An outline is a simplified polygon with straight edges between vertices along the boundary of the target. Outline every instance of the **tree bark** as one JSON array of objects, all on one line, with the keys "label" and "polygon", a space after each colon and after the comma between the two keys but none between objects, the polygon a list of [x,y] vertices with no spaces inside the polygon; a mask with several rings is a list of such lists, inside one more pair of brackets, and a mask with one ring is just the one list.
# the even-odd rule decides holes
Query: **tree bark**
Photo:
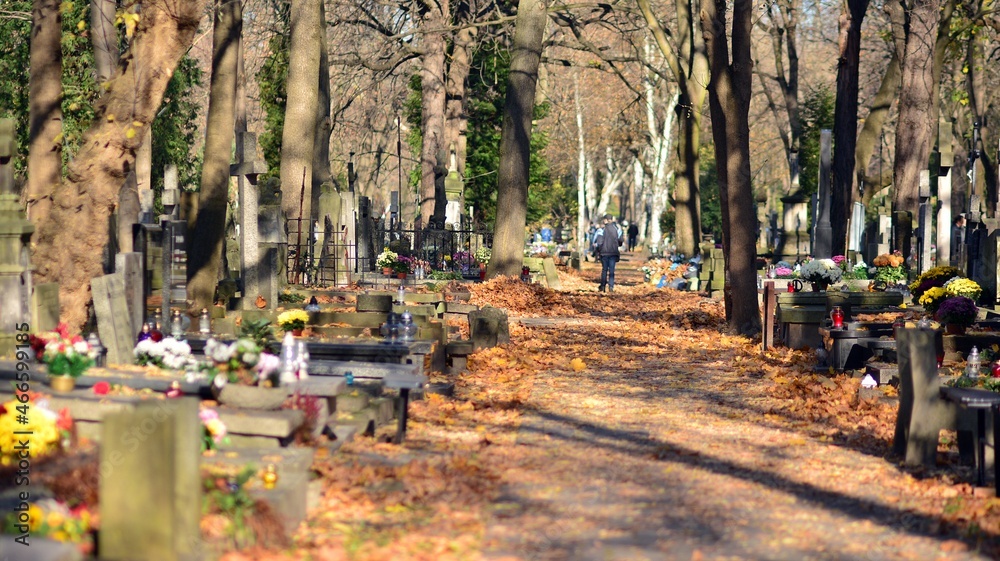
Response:
[{"label": "tree bark", "polygon": [[282,197],[282,209],[290,221],[302,220],[297,226],[303,241],[308,240],[311,211],[313,163],[317,117],[320,47],[320,30],[322,26],[319,3],[313,0],[292,0],[290,18],[290,42],[287,87],[286,110],[282,136],[280,173]]},{"label": "tree bark", "polygon": [[[894,198],[894,208],[896,212],[906,211],[916,218],[919,202],[919,172],[927,167],[936,123],[931,122],[932,115],[937,115],[932,106],[936,101],[934,94],[934,54],[941,8],[941,0],[915,0],[909,12],[908,29],[905,39],[905,49],[901,64],[902,73],[893,172]],[[894,250],[908,249],[910,240],[903,240],[900,224],[894,223],[895,234],[893,238]]]},{"label": "tree bark", "polygon": [[900,69],[898,57],[894,52],[884,73],[880,87],[873,99],[871,107],[857,138],[857,143],[855,149],[855,174],[857,178],[857,185],[863,186],[862,202],[867,206],[870,202],[873,196],[890,183],[891,177],[887,180],[880,177],[873,177],[868,175],[868,166],[888,115],[893,103],[897,98],[900,82]]},{"label": "tree bark", "polygon": [[517,13],[501,134],[498,180],[497,213],[492,257],[486,274],[491,278],[501,275],[519,275],[522,266],[527,207],[527,198],[530,157],[530,143],[534,102],[546,21],[546,0],[520,0]]},{"label": "tree bark", "polygon": [[124,59],[121,73],[116,75],[95,107],[95,119],[86,133],[65,181],[58,188],[50,214],[36,232],[37,242],[33,259],[40,282],[60,282],[61,318],[76,331],[87,320],[87,306],[90,300],[90,279],[101,274],[101,252],[94,248],[104,248],[108,241],[108,229],[94,226],[105,224],[116,203],[124,177],[134,164],[135,152],[162,101],[163,94],[175,68],[192,41],[205,5],[205,0],[161,0],[143,7],[143,16],[138,22],[135,42]]},{"label": "tree bark", "polygon": [[90,0],[90,27],[91,41],[94,52],[95,77],[98,87],[110,80],[114,73],[118,60],[119,51],[118,46],[118,31],[114,24],[117,0]]},{"label": "tree bark", "polygon": [[230,167],[236,116],[235,110],[240,37],[242,30],[241,0],[216,0],[213,39],[213,56],[204,161],[196,216],[189,223],[193,222],[188,249],[188,281],[187,292],[190,305],[188,312],[192,314],[212,306],[222,260],[230,177]]},{"label": "tree bark", "polygon": [[421,59],[421,78],[422,96],[421,100],[422,118],[421,176],[420,187],[420,215],[425,225],[437,220],[443,228],[444,211],[443,192],[443,179],[447,172],[447,147],[445,137],[446,89],[445,85],[446,73],[445,69],[446,43],[444,30],[447,25],[448,1],[439,3],[427,3],[429,10],[422,24],[432,31],[424,33],[423,52]]},{"label": "tree bark", "polygon": [[62,113],[61,108],[62,94],[61,17],[59,0],[35,0],[32,15],[33,20],[30,44],[29,101],[29,145],[27,187],[27,217],[37,226],[46,220],[50,212],[53,196],[61,179],[62,167]]},{"label": "tree bark", "polygon": [[469,26],[458,30],[454,37],[451,58],[448,70],[446,87],[445,146],[449,152],[454,148],[456,161],[456,169],[461,176],[465,177],[465,163],[467,151],[467,131],[468,119],[466,109],[466,83],[471,67],[472,43],[477,33],[477,28]]},{"label": "tree bark", "polygon": [[[320,220],[318,205],[321,192],[320,186],[325,183],[333,183],[330,161],[330,147],[331,121],[330,108],[331,104],[330,79],[326,25],[321,23],[319,31],[319,67],[317,93],[317,109],[313,159],[312,193],[311,202],[311,216],[313,220]],[[319,22],[325,22],[325,7],[324,2],[319,2],[320,14]],[[323,224],[318,222],[318,228],[323,229]]]},{"label": "tree bark", "polygon": [[734,332],[750,336],[760,333],[761,321],[757,300],[755,260],[755,230],[756,220],[751,182],[749,143],[749,112],[752,78],[752,64],[750,55],[752,2],[748,0],[734,0],[731,62],[726,30],[726,14],[727,0],[705,2],[702,21],[711,73],[708,91],[719,183],[726,274],[724,296],[728,326]]},{"label": "tree bark", "polygon": [[832,227],[832,254],[837,255],[846,255],[847,227],[853,201],[857,199],[854,185],[857,136],[859,73],[862,23],[870,0],[848,0],[843,4],[840,20],[838,69],[833,135],[834,139],[833,170],[833,181],[831,192],[830,220]]}]

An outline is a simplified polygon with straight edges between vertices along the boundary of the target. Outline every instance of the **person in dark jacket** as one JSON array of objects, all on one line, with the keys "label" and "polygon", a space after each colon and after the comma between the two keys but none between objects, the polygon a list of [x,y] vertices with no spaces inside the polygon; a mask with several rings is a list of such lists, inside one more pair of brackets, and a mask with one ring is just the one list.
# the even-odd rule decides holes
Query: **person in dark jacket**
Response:
[{"label": "person in dark jacket", "polygon": [[634,223],[629,224],[627,230],[627,236],[628,242],[627,247],[627,251],[631,252],[634,251],[637,243],[637,238],[639,231],[638,226]]},{"label": "person in dark jacket", "polygon": [[615,267],[620,258],[620,247],[624,240],[623,233],[614,220],[613,215],[605,214],[603,227],[598,230],[595,237],[594,245],[602,265],[601,279],[598,290],[604,292],[606,287],[609,292],[613,292],[615,281]]}]

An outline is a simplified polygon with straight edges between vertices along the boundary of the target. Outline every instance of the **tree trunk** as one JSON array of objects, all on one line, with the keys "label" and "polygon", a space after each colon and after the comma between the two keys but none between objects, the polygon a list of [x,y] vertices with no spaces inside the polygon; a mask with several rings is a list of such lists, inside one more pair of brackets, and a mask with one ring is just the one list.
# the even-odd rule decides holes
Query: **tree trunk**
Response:
[{"label": "tree trunk", "polygon": [[[907,211],[916,218],[919,204],[919,172],[927,167],[936,123],[931,123],[931,116],[936,114],[931,106],[937,101],[934,97],[934,56],[941,6],[940,0],[915,0],[909,14],[909,23],[905,41],[905,53],[901,63],[902,74],[893,173],[894,196],[893,200],[895,212]],[[894,223],[893,249],[902,250],[910,245],[899,233],[907,230],[901,230],[901,224]]]},{"label": "tree trunk", "polygon": [[492,257],[488,267],[488,276],[492,278],[501,275],[518,276],[522,266],[527,207],[527,198],[530,157],[530,144],[534,101],[546,21],[546,0],[520,0],[517,13],[501,134],[498,180],[497,213]]},{"label": "tree trunk", "polygon": [[61,108],[62,94],[61,17],[59,0],[35,0],[30,47],[29,98],[29,146],[27,184],[27,217],[37,226],[46,220],[50,212],[54,193],[61,180],[62,162],[62,113]]},{"label": "tree trunk", "polygon": [[870,0],[849,0],[841,7],[838,67],[834,123],[833,183],[831,190],[830,220],[832,227],[832,255],[846,255],[847,227],[853,201],[856,200],[854,185],[855,175],[855,156],[857,136],[859,72],[862,22]]},{"label": "tree trunk", "polygon": [[724,296],[728,324],[732,331],[750,336],[760,333],[761,321],[757,300],[755,261],[755,233],[756,219],[751,182],[749,151],[749,111],[752,80],[752,65],[750,55],[752,2],[748,0],[735,0],[732,29],[732,60],[731,64],[726,31],[726,0],[705,2],[702,22],[711,70],[711,78],[708,89],[720,192],[726,274]]},{"label": "tree trunk", "polygon": [[300,236],[289,240],[289,244],[308,240],[311,213],[312,169],[317,121],[318,90],[320,58],[320,31],[322,27],[319,3],[312,0],[291,0],[290,42],[287,87],[286,110],[282,136],[280,173],[281,177],[282,208],[291,224],[295,224]]},{"label": "tree trunk", "polygon": [[857,144],[855,148],[855,174],[857,178],[857,185],[863,186],[862,202],[867,206],[875,194],[891,181],[891,177],[887,182],[882,177],[874,178],[869,176],[868,167],[891,107],[897,96],[899,87],[900,71],[898,58],[894,52],[887,66],[880,87],[872,101],[871,107],[857,138]]},{"label": "tree trunk", "polygon": [[190,306],[188,312],[192,314],[213,304],[222,259],[230,178],[230,168],[236,116],[235,110],[240,37],[242,30],[241,0],[216,0],[213,39],[213,57],[204,159],[197,214],[194,218],[189,247],[187,295]]},{"label": "tree trunk", "polygon": [[[333,184],[333,178],[331,170],[330,157],[331,115],[330,109],[331,103],[330,79],[326,25],[321,23],[319,30],[319,69],[317,85],[317,109],[313,159],[312,189],[311,204],[311,218],[315,221],[321,220],[318,207],[321,191],[320,186],[326,183]],[[319,2],[320,14],[319,22],[325,22],[325,7],[324,2]],[[319,249],[315,249],[311,254],[314,260],[318,257]],[[320,232],[324,227],[323,222],[317,222]],[[337,221],[337,216],[332,218]]]},{"label": "tree trunk", "polygon": [[477,29],[470,26],[458,30],[454,38],[448,71],[446,87],[447,95],[445,132],[446,148],[450,151],[454,148],[456,161],[456,169],[461,176],[465,177],[465,163],[467,151],[467,129],[468,119],[466,109],[466,82],[470,71],[471,63],[472,42],[477,33]]},{"label": "tree trunk", "polygon": [[444,202],[437,199],[443,198],[443,179],[447,172],[447,147],[445,143],[445,117],[446,107],[445,68],[446,42],[444,32],[448,10],[448,4],[446,0],[441,5],[433,4],[423,23],[430,31],[424,34],[423,53],[421,57],[422,117],[421,177],[420,186],[420,215],[425,226],[438,221],[443,228]]},{"label": "tree trunk", "polygon": [[587,165],[585,135],[583,125],[583,111],[579,86],[579,72],[574,72],[573,76],[574,88],[574,97],[575,119],[577,127],[577,201],[578,205],[577,220],[577,228],[578,250],[582,253],[590,250],[587,242],[588,222],[592,220],[588,213],[587,196]]},{"label": "tree trunk", "polygon": [[[700,108],[692,111],[690,97],[681,89],[679,101],[674,108],[678,122],[678,129],[676,150],[677,156],[674,166],[674,189],[673,204],[675,212],[674,242],[676,246],[676,251],[692,257],[698,254],[701,230],[700,187]],[[670,134],[670,130],[665,130],[664,134]]]},{"label": "tree trunk", "polygon": [[90,0],[90,27],[91,41],[94,52],[95,79],[99,87],[110,80],[114,74],[118,59],[118,31],[114,23],[117,4],[115,0]]},{"label": "tree trunk", "polygon": [[95,119],[85,135],[65,181],[58,188],[50,214],[36,232],[37,243],[32,261],[37,268],[39,282],[60,282],[61,317],[73,330],[78,329],[86,322],[91,279],[101,274],[101,249],[108,243],[108,229],[94,226],[105,224],[116,203],[123,180],[134,164],[135,152],[161,103],[164,91],[178,62],[191,44],[205,6],[204,0],[163,0],[145,6],[136,31],[136,41],[125,58],[122,73],[110,82],[109,88],[95,106]]}]

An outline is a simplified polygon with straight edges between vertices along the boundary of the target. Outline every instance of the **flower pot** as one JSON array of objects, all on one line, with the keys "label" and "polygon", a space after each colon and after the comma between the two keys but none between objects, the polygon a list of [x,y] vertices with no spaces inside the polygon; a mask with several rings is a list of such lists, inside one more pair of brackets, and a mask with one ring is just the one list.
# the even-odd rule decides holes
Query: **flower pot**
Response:
[{"label": "flower pot", "polygon": [[485,281],[486,279],[486,270],[485,268],[481,268],[479,272],[479,277],[481,281]]},{"label": "flower pot", "polygon": [[67,375],[61,375],[57,376],[49,376],[49,385],[54,392],[61,393],[67,393],[72,391],[75,387],[75,378]]},{"label": "flower pot", "polygon": [[280,408],[288,396],[288,389],[280,387],[275,388],[271,387],[251,386],[231,383],[225,385],[218,391],[217,398],[220,404],[235,407],[258,410],[275,410]]},{"label": "flower pot", "polygon": [[813,292],[826,291],[829,286],[829,282],[819,281],[812,281],[812,286]]},{"label": "flower pot", "polygon": [[289,331],[291,331],[292,335],[297,337],[302,336],[303,332],[303,329],[293,329]]},{"label": "flower pot", "polygon": [[967,328],[967,326],[958,324],[952,324],[950,323],[945,325],[945,330],[947,334],[952,335],[965,335]]},{"label": "flower pot", "polygon": [[396,274],[398,279],[402,280],[406,278],[407,274],[406,272],[397,272]]},{"label": "flower pot", "polygon": [[387,276],[391,276],[393,272],[392,268],[390,267],[383,267],[382,270],[383,274]]}]

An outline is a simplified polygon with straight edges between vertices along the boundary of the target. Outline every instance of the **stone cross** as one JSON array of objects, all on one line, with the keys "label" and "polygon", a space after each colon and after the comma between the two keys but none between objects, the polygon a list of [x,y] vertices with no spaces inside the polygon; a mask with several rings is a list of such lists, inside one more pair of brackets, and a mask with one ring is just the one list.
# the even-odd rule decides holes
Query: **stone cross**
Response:
[{"label": "stone cross", "polygon": [[242,131],[236,134],[236,162],[230,167],[230,176],[237,176],[240,235],[240,267],[243,283],[241,305],[242,309],[252,309],[257,296],[261,293],[259,279],[260,261],[258,247],[259,240],[258,225],[258,200],[257,177],[268,170],[266,164],[256,159],[256,138],[253,133]]}]

